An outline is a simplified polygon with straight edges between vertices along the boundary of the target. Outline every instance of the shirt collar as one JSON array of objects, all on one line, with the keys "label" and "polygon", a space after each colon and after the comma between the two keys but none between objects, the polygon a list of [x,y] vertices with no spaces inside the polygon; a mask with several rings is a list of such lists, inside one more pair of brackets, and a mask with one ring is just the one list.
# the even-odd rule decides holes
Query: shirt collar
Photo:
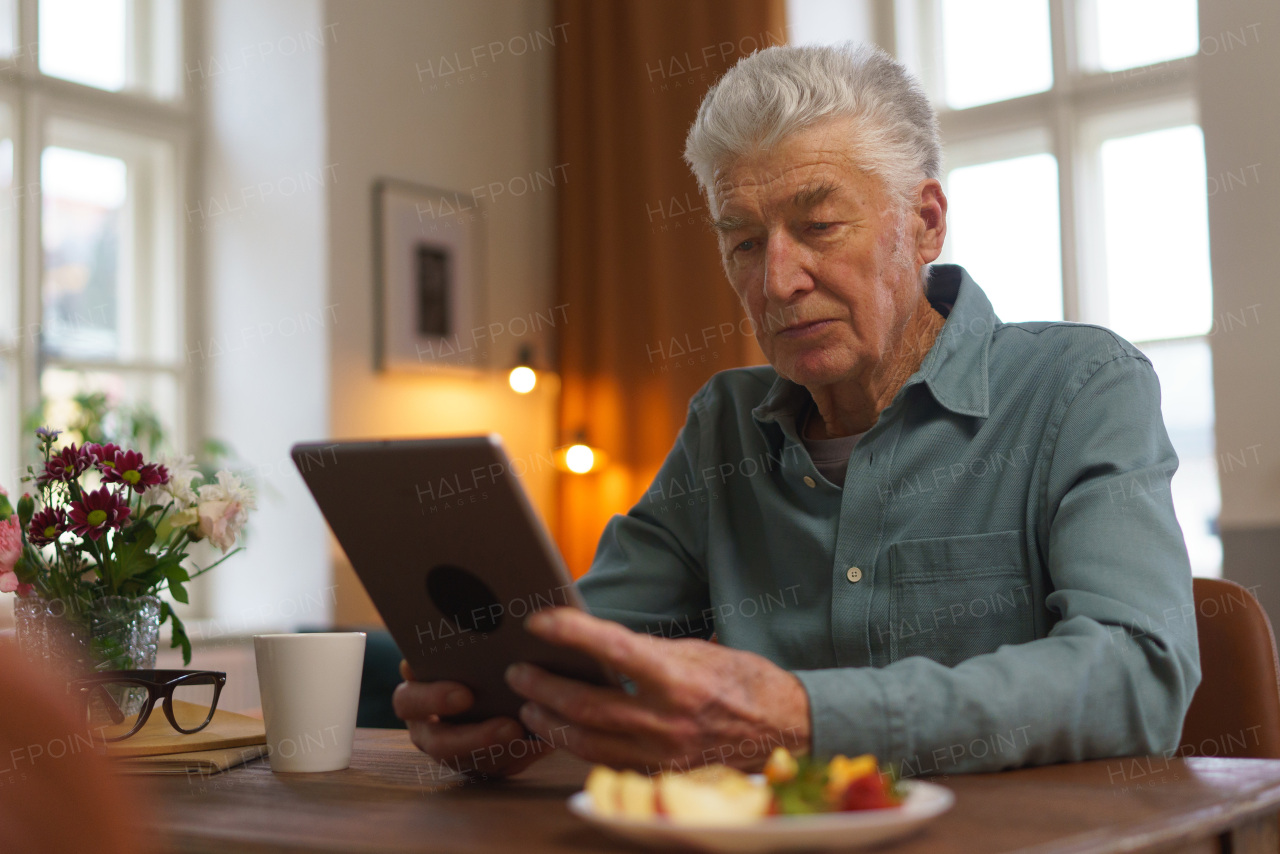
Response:
[{"label": "shirt collar", "polygon": [[[946,322],[918,370],[903,387],[923,381],[940,405],[960,415],[985,418],[989,415],[989,353],[992,334],[1000,322],[985,294],[964,269],[957,265],[942,264],[931,266],[927,295],[932,305],[946,316]],[[758,423],[779,422],[787,433],[795,431],[795,421],[811,398],[806,389],[779,375],[763,400],[751,413]]]}]

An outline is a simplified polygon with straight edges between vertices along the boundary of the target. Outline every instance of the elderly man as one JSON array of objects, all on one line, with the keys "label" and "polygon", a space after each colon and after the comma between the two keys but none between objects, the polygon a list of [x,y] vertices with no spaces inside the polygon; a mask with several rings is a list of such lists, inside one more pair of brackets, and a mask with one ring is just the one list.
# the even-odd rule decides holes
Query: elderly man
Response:
[{"label": "elderly man", "polygon": [[466,709],[471,695],[460,685],[407,683],[397,689],[395,706],[424,752],[480,770],[511,774],[531,762],[536,750],[503,750],[528,730],[591,761],[647,769],[716,761],[757,768],[776,743],[819,754],[871,752],[906,774],[975,771],[1172,749],[1199,676],[1189,565],[1168,487],[1177,463],[1160,416],[1158,383],[1148,359],[1106,328],[1067,323],[1001,323],[979,286],[958,266],[936,266],[947,229],[936,118],[920,86],[877,48],[779,48],[744,58],[707,95],[687,139],[686,156],[707,197],[728,278],[744,305],[770,366],[718,373],[690,402],[687,422],[649,491],[628,514],[611,520],[581,590],[595,617],[564,608],[529,618],[532,632],[587,652],[629,679],[628,690],[592,687],[519,663],[508,671],[509,684],[527,700],[520,719],[451,726],[437,717]]}]

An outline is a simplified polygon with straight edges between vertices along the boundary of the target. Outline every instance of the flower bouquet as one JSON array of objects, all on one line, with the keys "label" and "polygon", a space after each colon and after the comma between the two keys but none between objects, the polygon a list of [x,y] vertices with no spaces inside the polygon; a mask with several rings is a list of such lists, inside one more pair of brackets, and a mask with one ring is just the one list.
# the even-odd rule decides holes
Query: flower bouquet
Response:
[{"label": "flower bouquet", "polygon": [[[189,456],[148,463],[140,453],[110,444],[73,444],[54,450],[58,432],[42,428],[36,431],[44,463],[39,470],[29,467],[24,481],[36,484],[36,495],[24,494],[14,507],[0,489],[0,592],[17,592],[20,602],[39,600],[52,606],[45,611],[63,621],[88,644],[88,665],[114,668],[139,666],[120,649],[120,642],[95,629],[103,604],[151,601],[157,618],[151,633],[152,661],[159,624],[171,623],[173,647],[182,647],[184,665],[190,662],[191,646],[182,623],[168,601],[157,598],[165,589],[177,603],[189,601],[184,584],[230,557],[239,534],[256,504],[254,493],[229,471],[219,471],[214,480],[197,485],[200,475]],[[192,573],[185,565],[189,545],[205,539],[222,550],[224,557]]]}]

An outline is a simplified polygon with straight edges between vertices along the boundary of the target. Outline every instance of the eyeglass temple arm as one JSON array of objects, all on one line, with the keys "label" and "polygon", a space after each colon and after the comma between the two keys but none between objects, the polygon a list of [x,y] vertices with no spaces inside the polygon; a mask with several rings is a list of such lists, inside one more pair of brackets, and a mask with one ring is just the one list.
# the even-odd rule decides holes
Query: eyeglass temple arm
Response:
[{"label": "eyeglass temple arm", "polygon": [[113,724],[120,724],[124,722],[125,718],[123,711],[103,685],[96,685],[88,690],[92,698],[93,691],[100,693],[104,699],[108,714],[111,719]]}]

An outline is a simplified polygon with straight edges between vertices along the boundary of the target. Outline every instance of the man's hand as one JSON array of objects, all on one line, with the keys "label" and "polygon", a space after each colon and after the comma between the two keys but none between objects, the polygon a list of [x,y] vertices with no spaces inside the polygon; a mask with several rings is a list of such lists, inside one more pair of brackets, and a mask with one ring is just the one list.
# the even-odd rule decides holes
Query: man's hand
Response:
[{"label": "man's hand", "polygon": [[671,640],[640,634],[572,608],[543,610],[527,619],[526,628],[546,641],[583,651],[634,682],[636,693],[591,685],[555,675],[528,663],[514,664],[507,672],[508,685],[530,701],[521,708],[521,719],[531,731],[589,761],[652,771],[718,762],[749,770],[760,768],[774,747],[782,745],[794,751],[806,751],[811,743],[808,696],[798,678],[760,656],[693,639]]},{"label": "man's hand", "polygon": [[398,686],[393,695],[393,706],[397,716],[406,721],[413,743],[426,754],[446,765],[449,770],[461,772],[475,778],[510,775],[524,769],[542,755],[548,745],[527,738],[523,727],[511,718],[496,718],[478,723],[456,724],[440,722],[440,716],[461,713],[472,706],[473,698],[469,689],[459,683],[447,682],[415,682],[406,661],[401,661],[400,672],[405,681]]}]

